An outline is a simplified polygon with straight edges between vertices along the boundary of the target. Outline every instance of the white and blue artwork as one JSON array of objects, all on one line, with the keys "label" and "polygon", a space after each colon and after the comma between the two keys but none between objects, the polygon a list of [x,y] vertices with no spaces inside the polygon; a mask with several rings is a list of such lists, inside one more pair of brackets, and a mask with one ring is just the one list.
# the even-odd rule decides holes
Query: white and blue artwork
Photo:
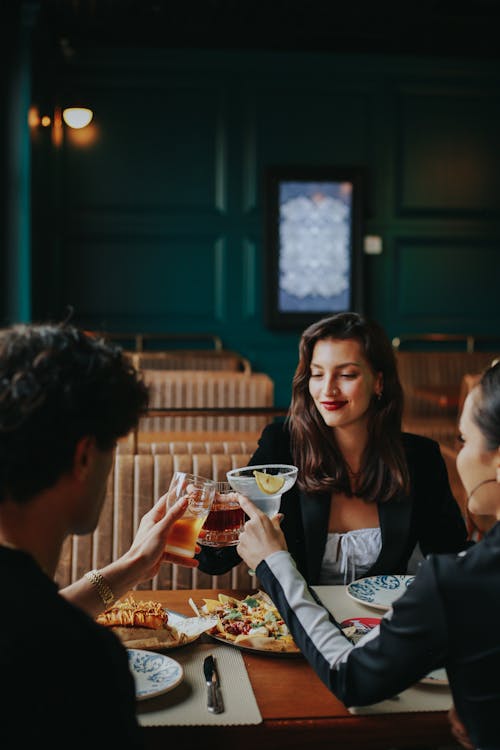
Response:
[{"label": "white and blue artwork", "polygon": [[350,181],[281,181],[279,188],[279,275],[278,306],[279,312],[335,312],[350,309],[352,305],[351,276],[352,209],[353,185]]}]

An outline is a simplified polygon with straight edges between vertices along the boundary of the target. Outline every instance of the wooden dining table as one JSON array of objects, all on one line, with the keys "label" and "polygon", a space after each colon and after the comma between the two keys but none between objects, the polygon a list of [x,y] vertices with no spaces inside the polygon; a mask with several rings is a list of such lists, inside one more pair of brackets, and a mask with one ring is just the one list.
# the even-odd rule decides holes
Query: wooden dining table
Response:
[{"label": "wooden dining table", "polygon": [[[304,748],[345,750],[386,750],[390,748],[436,748],[440,746],[454,747],[446,711],[417,711],[372,715],[353,715],[324,685],[303,657],[289,658],[242,651],[244,662],[263,721],[255,725],[197,726],[149,726],[143,728],[147,748],[183,748],[253,750],[266,750]],[[192,616],[189,598],[201,605],[204,598],[216,598],[221,591],[240,599],[250,591],[218,590],[199,590],[136,590],[127,594],[137,599],[159,601],[169,610]],[[352,602],[349,616],[370,616],[381,615]]]}]

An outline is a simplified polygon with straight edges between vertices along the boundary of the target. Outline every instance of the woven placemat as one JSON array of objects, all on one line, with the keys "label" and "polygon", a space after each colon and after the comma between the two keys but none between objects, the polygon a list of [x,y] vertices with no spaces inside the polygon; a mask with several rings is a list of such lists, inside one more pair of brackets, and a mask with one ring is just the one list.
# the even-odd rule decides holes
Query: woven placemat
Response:
[{"label": "woven placemat", "polygon": [[[174,650],[168,654],[182,665],[184,672],[184,678],[181,684],[170,692],[136,704],[139,723],[146,726],[175,725],[249,725],[262,723],[262,719],[241,653],[237,648],[198,641],[190,645]],[[222,714],[209,713],[206,706],[207,691],[203,670],[203,659],[211,652],[216,658],[225,710]]]}]

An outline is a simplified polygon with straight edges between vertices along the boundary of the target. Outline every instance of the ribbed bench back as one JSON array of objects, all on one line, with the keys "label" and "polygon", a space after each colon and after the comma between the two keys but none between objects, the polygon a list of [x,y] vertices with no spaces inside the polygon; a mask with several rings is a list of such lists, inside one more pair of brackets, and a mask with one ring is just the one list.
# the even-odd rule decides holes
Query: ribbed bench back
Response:
[{"label": "ribbed bench back", "polygon": [[[168,488],[174,471],[183,471],[213,478],[218,481],[225,481],[227,470],[248,465],[251,453],[172,453],[167,454],[116,455],[113,468],[108,483],[106,498],[98,526],[92,534],[81,536],[72,536],[66,540],[56,574],[56,580],[61,587],[78,580],[89,569],[102,567],[120,556],[129,549],[142,517]],[[223,576],[211,576],[198,571],[169,564],[164,564],[156,578],[142,583],[138,588],[184,589],[195,588],[252,588],[252,580],[247,571],[247,566],[242,564]]]},{"label": "ribbed bench back", "polygon": [[[257,439],[253,441],[247,440],[236,440],[212,441],[173,441],[143,442],[139,441],[136,452],[140,454],[206,454],[253,454],[257,448]],[[134,446],[132,440],[126,440],[118,443],[117,452],[121,455],[125,455],[134,453]]]},{"label": "ribbed bench back", "polygon": [[[153,408],[212,407],[270,407],[274,405],[274,384],[271,378],[263,373],[248,374],[233,372],[143,370],[145,380],[150,390],[149,406]],[[260,432],[271,420],[266,416],[190,417],[148,417],[141,420],[140,427],[141,432],[152,431],[180,431],[185,432],[196,431],[223,431]]]},{"label": "ribbed bench back", "polygon": [[141,369],[223,371],[244,372],[249,374],[252,368],[249,360],[236,352],[225,350],[214,351],[198,349],[196,350],[179,350],[127,352],[136,368]]},{"label": "ribbed bench back", "polygon": [[455,407],[441,407],[423,400],[414,395],[414,388],[421,386],[455,385],[459,388],[463,378],[466,374],[479,373],[491,363],[494,358],[499,356],[499,352],[414,352],[397,351],[396,355],[398,366],[398,370],[405,394],[405,416],[409,418],[431,416],[447,416],[456,417],[457,411]]}]

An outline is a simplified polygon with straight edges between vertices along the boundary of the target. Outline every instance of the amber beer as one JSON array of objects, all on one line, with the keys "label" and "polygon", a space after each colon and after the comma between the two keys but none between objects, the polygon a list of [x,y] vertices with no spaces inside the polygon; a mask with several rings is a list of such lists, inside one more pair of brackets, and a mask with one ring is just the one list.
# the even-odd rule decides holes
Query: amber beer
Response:
[{"label": "amber beer", "polygon": [[193,557],[198,536],[206,518],[206,515],[198,516],[194,515],[190,516],[185,515],[177,520],[171,528],[167,536],[165,551],[170,553],[187,557]]},{"label": "amber beer", "polygon": [[189,502],[184,515],[173,524],[167,535],[165,552],[186,557],[194,557],[198,536],[211,507],[215,493],[216,483],[212,480],[181,472],[175,472],[167,494],[167,508],[171,507],[179,499],[184,496],[188,497]]}]

